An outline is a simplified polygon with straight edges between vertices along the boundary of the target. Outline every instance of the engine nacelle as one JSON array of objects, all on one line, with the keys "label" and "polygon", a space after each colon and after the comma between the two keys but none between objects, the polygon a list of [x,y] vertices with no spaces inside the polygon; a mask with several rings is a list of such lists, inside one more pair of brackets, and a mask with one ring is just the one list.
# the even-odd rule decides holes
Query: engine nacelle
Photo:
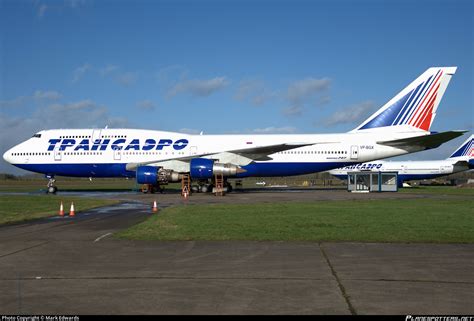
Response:
[{"label": "engine nacelle", "polygon": [[182,175],[174,171],[152,166],[139,166],[136,171],[136,179],[138,184],[165,185],[171,182],[178,182],[182,177]]},{"label": "engine nacelle", "polygon": [[147,184],[156,185],[158,180],[158,172],[159,168],[151,166],[139,166],[136,171],[136,177],[137,183],[142,184]]},{"label": "engine nacelle", "polygon": [[234,176],[239,173],[245,172],[246,171],[236,165],[232,164],[216,163],[210,159],[200,158],[196,158],[191,160],[190,165],[190,174],[191,178],[196,179],[208,179],[212,177],[217,174],[221,174],[225,176]]}]

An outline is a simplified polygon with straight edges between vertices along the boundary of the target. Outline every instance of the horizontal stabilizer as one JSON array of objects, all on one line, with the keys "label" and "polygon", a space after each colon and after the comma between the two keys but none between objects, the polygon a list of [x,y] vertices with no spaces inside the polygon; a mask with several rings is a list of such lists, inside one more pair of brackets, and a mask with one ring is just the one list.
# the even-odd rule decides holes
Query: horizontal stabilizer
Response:
[{"label": "horizontal stabilizer", "polygon": [[427,135],[406,138],[388,141],[381,141],[376,143],[384,145],[406,150],[419,149],[420,147],[423,149],[430,149],[439,147],[442,144],[453,139],[462,135],[468,131],[449,131]]}]

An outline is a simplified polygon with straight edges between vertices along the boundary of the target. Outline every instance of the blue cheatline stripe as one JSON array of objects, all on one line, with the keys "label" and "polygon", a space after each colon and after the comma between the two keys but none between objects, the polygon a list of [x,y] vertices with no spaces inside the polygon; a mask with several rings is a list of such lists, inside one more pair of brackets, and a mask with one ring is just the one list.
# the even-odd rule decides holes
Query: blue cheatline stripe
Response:
[{"label": "blue cheatline stripe", "polygon": [[416,89],[411,91],[412,94],[411,95],[404,106],[402,108],[393,122],[392,125],[398,125],[399,118],[404,112],[410,106],[413,99],[418,93],[423,83],[422,83],[416,87]]},{"label": "blue cheatline stripe", "polygon": [[431,89],[431,88],[434,84],[435,81],[441,70],[437,70],[439,71],[433,76],[431,76],[431,82],[427,83],[426,89],[422,94],[416,103],[413,104],[406,116],[402,121],[406,123],[410,121],[413,115],[420,105],[420,104]]},{"label": "blue cheatline stripe", "polygon": [[120,164],[111,163],[107,164],[12,164],[18,167],[29,171],[53,175],[77,177],[135,177],[135,171],[126,171],[126,164],[124,163]]},{"label": "blue cheatline stripe", "polygon": [[411,114],[413,110],[414,110],[421,100],[426,93],[427,89],[429,86],[431,80],[434,80],[435,77],[432,74],[424,84],[423,88],[419,92],[417,96],[413,101],[413,102],[410,107],[407,108],[404,115],[403,116],[400,121],[400,124],[405,124],[409,118],[407,116]]},{"label": "blue cheatline stripe", "polygon": [[[126,171],[126,163],[116,164],[110,163],[108,164],[14,164],[15,166],[29,171],[52,175],[79,177],[135,177],[135,171]],[[351,165],[359,162],[323,162],[301,163],[287,163],[257,162],[242,167],[248,171],[240,174],[236,177],[245,177],[260,176],[264,177],[300,175],[314,173]]]},{"label": "blue cheatline stripe", "polygon": [[309,174],[328,170],[351,165],[359,162],[324,162],[304,163],[262,162],[256,162],[242,167],[247,171],[236,176],[239,177],[245,177],[260,176],[264,177],[287,176]]}]

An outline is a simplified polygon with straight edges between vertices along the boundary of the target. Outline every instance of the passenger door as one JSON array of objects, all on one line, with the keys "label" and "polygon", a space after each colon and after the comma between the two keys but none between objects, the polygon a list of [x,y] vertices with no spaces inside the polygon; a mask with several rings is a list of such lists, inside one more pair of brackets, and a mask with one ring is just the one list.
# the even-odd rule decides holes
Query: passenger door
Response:
[{"label": "passenger door", "polygon": [[358,159],[358,146],[356,145],[352,145],[351,148],[350,152],[351,158],[351,159],[356,160]]},{"label": "passenger door", "polygon": [[62,151],[60,151],[60,147],[58,146],[54,148],[54,160],[57,161],[61,161],[62,159]]},{"label": "passenger door", "polygon": [[115,149],[114,152],[114,160],[121,160],[121,157],[122,151],[118,149]]}]

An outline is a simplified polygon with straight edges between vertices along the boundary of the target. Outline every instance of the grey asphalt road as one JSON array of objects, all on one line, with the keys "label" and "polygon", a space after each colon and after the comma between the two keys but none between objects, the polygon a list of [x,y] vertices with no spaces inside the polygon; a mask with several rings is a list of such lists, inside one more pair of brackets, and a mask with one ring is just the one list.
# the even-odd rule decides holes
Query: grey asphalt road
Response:
[{"label": "grey asphalt road", "polygon": [[[114,239],[113,233],[141,221],[152,214],[147,204],[130,201],[123,204],[81,213],[74,218],[50,218],[27,223],[0,227],[0,314],[473,314],[472,295],[474,291],[474,244],[403,244],[248,242],[236,241],[216,242],[194,241],[172,242],[131,241]],[[248,194],[243,193],[227,198],[225,202],[244,201]],[[206,198],[195,197],[192,202],[205,202]],[[165,198],[162,204],[171,205],[171,198]],[[292,198],[282,194],[278,199]]]}]

